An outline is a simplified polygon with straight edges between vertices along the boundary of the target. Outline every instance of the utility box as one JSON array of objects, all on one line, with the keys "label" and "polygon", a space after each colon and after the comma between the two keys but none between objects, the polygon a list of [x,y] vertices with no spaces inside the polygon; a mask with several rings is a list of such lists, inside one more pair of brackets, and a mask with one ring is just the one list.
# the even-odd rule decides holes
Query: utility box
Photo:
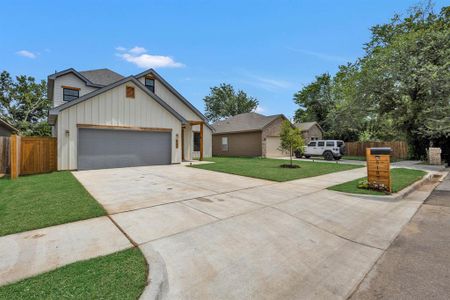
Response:
[{"label": "utility box", "polygon": [[386,147],[381,148],[366,148],[367,174],[367,179],[370,184],[384,184],[387,188],[388,192],[392,192],[391,178],[390,171],[390,155],[393,149]]}]

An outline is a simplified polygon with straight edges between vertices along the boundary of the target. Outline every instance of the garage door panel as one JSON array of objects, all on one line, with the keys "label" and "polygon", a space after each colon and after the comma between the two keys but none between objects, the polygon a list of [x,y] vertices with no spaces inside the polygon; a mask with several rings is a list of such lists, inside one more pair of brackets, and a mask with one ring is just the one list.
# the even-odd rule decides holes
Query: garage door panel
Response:
[{"label": "garage door panel", "polygon": [[281,151],[280,148],[281,142],[281,138],[279,137],[267,137],[266,140],[266,156],[269,157],[280,157],[289,156],[289,153],[285,151]]},{"label": "garage door panel", "polygon": [[96,129],[80,128],[78,132],[78,170],[98,169],[126,167],[169,164],[171,163],[171,132],[161,132],[139,131],[124,130],[104,129]]}]

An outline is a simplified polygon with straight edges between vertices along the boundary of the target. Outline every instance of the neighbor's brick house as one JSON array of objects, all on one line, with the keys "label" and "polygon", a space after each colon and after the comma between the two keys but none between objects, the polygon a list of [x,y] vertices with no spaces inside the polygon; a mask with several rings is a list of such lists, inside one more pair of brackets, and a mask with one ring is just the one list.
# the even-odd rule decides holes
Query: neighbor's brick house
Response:
[{"label": "neighbor's brick house", "polygon": [[303,123],[295,123],[294,126],[300,129],[301,132],[304,140],[306,144],[313,140],[319,140],[323,139],[323,134],[324,134],[323,130],[320,125],[316,122],[305,122]]},{"label": "neighbor's brick house", "polygon": [[288,118],[281,114],[269,116],[265,116],[257,113],[252,112],[237,115],[221,121],[216,122],[212,126],[214,129],[213,136],[212,151],[214,156],[246,156],[279,157],[288,155],[280,150],[280,132],[282,122]]}]

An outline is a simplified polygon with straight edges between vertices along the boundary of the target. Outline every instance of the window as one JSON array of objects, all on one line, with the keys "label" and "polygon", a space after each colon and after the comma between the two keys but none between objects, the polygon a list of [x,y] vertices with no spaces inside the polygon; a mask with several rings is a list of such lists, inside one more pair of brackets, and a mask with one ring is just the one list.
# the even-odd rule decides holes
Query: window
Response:
[{"label": "window", "polygon": [[334,142],[332,141],[327,141],[326,144],[327,147],[334,147]]},{"label": "window", "polygon": [[310,142],[308,145],[308,146],[315,147],[316,146],[316,142]]},{"label": "window", "polygon": [[193,140],[194,146],[193,144],[194,148],[194,151],[200,151],[200,133],[198,132],[194,132]]},{"label": "window", "polygon": [[221,145],[222,151],[228,151],[228,137],[222,137],[221,141],[222,141]]},{"label": "window", "polygon": [[317,140],[318,140],[318,137],[311,137],[311,139],[312,141]]},{"label": "window", "polygon": [[325,145],[324,141],[319,141],[317,144],[318,147],[324,147],[324,143]]},{"label": "window", "polygon": [[150,91],[154,93],[155,91],[155,83],[154,79],[150,78],[145,78],[145,85]]},{"label": "window", "polygon": [[79,88],[67,87],[63,87],[63,101],[71,101],[76,99],[79,98]]},{"label": "window", "polygon": [[345,143],[342,141],[337,141],[337,146],[340,147]]},{"label": "window", "polygon": [[126,97],[129,98],[135,98],[135,91],[134,87],[128,86],[126,86]]}]

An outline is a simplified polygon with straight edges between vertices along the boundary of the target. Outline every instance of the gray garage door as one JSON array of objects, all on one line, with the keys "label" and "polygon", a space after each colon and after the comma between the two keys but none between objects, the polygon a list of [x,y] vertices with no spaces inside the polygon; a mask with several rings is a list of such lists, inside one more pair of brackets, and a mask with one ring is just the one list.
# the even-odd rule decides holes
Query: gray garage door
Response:
[{"label": "gray garage door", "polygon": [[171,132],[160,132],[138,131],[103,129],[96,129],[80,128],[78,131],[78,169],[82,170],[112,168],[153,165],[171,164]]}]

